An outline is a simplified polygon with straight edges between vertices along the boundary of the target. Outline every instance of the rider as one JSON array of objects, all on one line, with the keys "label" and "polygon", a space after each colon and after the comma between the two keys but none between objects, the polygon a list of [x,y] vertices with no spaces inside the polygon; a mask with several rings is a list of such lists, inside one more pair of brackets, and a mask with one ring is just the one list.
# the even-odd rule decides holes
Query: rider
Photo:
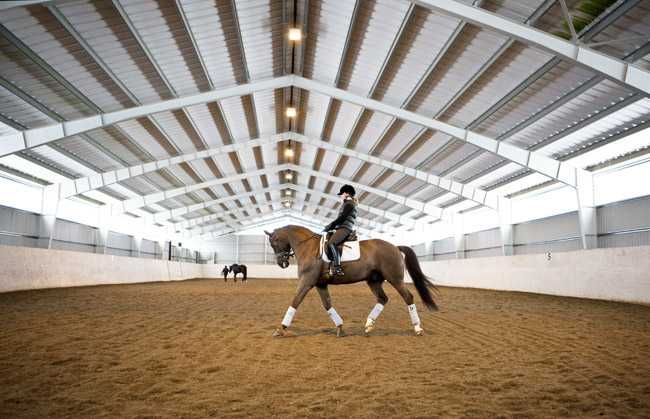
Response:
[{"label": "rider", "polygon": [[341,267],[340,256],[337,249],[338,245],[344,242],[351,232],[355,230],[357,211],[357,201],[355,198],[355,190],[351,185],[347,185],[342,186],[338,194],[343,200],[337,218],[325,227],[324,232],[335,230],[327,242],[327,248],[331,256],[331,260],[333,264],[333,275],[345,275]]}]

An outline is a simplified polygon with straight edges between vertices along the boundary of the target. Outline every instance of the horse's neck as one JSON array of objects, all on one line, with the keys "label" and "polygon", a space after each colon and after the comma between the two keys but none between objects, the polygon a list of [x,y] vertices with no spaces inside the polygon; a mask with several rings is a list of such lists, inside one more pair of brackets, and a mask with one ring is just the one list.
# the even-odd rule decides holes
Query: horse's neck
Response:
[{"label": "horse's neck", "polygon": [[314,251],[318,246],[313,246],[313,242],[317,242],[318,235],[316,235],[308,229],[298,226],[291,226],[288,235],[290,244],[296,256],[297,263],[300,264],[308,258],[313,256]]}]

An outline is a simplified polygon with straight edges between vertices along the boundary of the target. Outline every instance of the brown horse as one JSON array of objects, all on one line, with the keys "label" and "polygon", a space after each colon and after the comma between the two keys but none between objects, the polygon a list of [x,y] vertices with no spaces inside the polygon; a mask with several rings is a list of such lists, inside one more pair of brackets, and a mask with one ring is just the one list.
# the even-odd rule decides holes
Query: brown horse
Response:
[{"label": "brown horse", "polygon": [[385,241],[377,239],[365,240],[359,243],[361,256],[359,260],[344,263],[345,276],[330,276],[328,272],[328,264],[321,259],[320,250],[320,236],[305,228],[293,225],[289,225],[266,233],[269,237],[270,244],[274,251],[279,266],[286,269],[289,265],[289,258],[294,255],[297,262],[299,282],[296,294],[281,323],[281,327],[274,332],[274,336],[283,336],[290,325],[297,309],[311,288],[316,287],[324,307],[337,328],[337,336],[343,336],[343,321],[332,306],[328,286],[366,281],[378,301],[368,316],[365,328],[366,335],[373,329],[376,321],[388,299],[382,287],[384,281],[388,281],[402,297],[407,305],[409,313],[416,335],[421,335],[423,331],[412,294],[404,283],[404,269],[405,265],[424,304],[431,310],[438,310],[428,287],[433,287],[421,270],[417,257],[411,248],[403,246],[395,246]]}]

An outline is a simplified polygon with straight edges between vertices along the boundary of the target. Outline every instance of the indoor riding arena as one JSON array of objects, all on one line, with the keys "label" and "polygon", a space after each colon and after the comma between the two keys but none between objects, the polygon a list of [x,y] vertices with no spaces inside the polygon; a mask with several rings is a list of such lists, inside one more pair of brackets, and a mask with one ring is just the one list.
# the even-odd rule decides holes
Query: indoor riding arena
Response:
[{"label": "indoor riding arena", "polygon": [[0,3],[0,418],[596,418],[650,418],[650,0],[25,0]]}]

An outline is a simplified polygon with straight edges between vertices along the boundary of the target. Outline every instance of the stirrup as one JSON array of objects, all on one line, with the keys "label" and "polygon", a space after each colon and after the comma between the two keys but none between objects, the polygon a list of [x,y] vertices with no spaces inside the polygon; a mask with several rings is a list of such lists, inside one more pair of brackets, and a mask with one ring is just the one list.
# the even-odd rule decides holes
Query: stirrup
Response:
[{"label": "stirrup", "polygon": [[332,275],[337,276],[342,276],[345,274],[341,267],[342,266],[336,266],[333,268]]}]

